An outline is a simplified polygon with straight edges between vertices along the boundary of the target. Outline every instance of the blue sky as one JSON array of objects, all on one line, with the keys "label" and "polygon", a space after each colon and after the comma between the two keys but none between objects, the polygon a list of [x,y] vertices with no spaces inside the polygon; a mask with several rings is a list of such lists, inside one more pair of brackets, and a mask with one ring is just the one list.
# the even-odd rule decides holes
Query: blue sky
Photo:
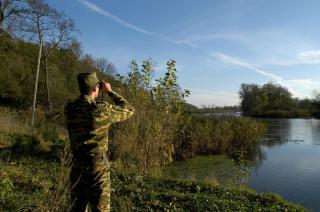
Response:
[{"label": "blue sky", "polygon": [[114,63],[119,73],[124,74],[128,71],[128,64],[131,59],[135,59],[139,62],[150,57],[156,62],[159,74],[163,70],[167,61],[172,58],[176,60],[180,86],[190,89],[192,94],[187,101],[198,106],[205,105],[233,105],[239,103],[238,92],[241,83],[252,83],[263,84],[271,81],[287,87],[295,97],[311,97],[313,91],[320,88],[320,1],[276,0],[165,0],[158,1],[138,0],[48,0],[49,4],[73,19],[81,33],[76,36],[81,41],[84,52],[97,57],[105,57]]}]

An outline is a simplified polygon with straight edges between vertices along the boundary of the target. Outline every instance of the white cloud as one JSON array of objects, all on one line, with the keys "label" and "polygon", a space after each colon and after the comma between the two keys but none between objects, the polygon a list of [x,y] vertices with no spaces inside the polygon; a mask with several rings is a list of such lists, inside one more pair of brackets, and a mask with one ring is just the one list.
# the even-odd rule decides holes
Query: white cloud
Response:
[{"label": "white cloud", "polygon": [[222,53],[217,52],[212,54],[211,55],[211,56],[226,63],[227,63],[240,66],[256,72],[269,78],[281,85],[288,88],[291,93],[296,97],[303,98],[307,97],[311,97],[313,91],[320,88],[320,80],[304,79],[284,79],[280,76],[273,74],[269,72],[256,67],[255,66],[238,59],[236,59],[227,55]]},{"label": "white cloud", "polygon": [[136,25],[130,23],[118,17],[94,4],[86,0],[78,0],[78,1],[91,10],[99,14],[111,19],[121,25],[125,27],[144,34],[166,40],[172,43],[179,45],[179,44],[186,45],[193,48],[197,48],[197,46],[195,43],[185,40],[176,39],[172,37],[158,33],[151,31],[145,29]]},{"label": "white cloud", "polygon": [[320,49],[315,50],[307,51],[306,51],[298,53],[297,56],[298,62],[303,63],[307,63],[316,64],[320,63]]},{"label": "white cloud", "polygon": [[320,49],[316,49],[318,50],[312,50],[299,52],[296,54],[295,55],[280,59],[278,58],[267,61],[269,62],[267,63],[273,65],[286,66],[300,65],[307,64],[320,64]]}]

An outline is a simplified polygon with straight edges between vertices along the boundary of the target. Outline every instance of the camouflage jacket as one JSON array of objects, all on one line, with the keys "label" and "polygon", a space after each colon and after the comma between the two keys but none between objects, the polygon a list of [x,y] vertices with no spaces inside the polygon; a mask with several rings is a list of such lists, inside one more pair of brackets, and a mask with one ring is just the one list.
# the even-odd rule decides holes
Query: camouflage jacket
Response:
[{"label": "camouflage jacket", "polygon": [[92,156],[97,153],[107,152],[108,148],[108,130],[111,124],[125,120],[132,116],[134,112],[134,110],[130,104],[121,96],[115,92],[112,91],[108,93],[111,99],[114,101],[115,105],[104,102],[98,102],[86,95],[82,95],[74,101],[69,103],[65,106],[65,116],[71,144],[71,147],[74,157],[81,157],[85,155]]}]

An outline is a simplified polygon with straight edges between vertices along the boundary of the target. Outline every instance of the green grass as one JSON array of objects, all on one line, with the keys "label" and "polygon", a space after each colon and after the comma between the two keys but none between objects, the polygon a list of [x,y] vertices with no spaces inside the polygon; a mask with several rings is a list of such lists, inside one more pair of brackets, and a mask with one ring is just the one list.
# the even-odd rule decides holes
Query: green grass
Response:
[{"label": "green grass", "polygon": [[207,155],[205,156],[196,156],[190,160],[174,162],[174,163],[167,166],[162,167],[159,175],[166,178],[186,180],[193,180],[199,182],[205,182],[210,183],[213,185],[225,184],[223,185],[231,184],[235,184],[236,182],[235,176],[237,176],[237,168],[232,160],[226,155]]},{"label": "green grass", "polygon": [[126,211],[132,209],[136,211],[305,211],[304,207],[287,202],[277,195],[271,194],[260,194],[244,187],[227,188],[222,186],[213,186],[208,184],[189,181],[181,181],[152,177],[144,177],[132,174],[128,175],[120,173],[114,173],[112,176],[112,182],[113,192],[111,197],[113,210],[118,211]]},{"label": "green grass", "polygon": [[[191,181],[182,181],[141,175],[121,172],[114,169],[111,174],[112,186],[112,211],[166,211],[262,211],[305,211],[304,207],[287,202],[277,195],[271,194],[260,194],[244,187],[236,187],[214,186],[208,183],[202,183]],[[0,191],[0,211],[66,211],[70,206],[68,177],[69,169],[67,164],[62,164],[58,161],[40,156],[35,156],[27,155],[17,156],[2,154],[0,165],[1,172]]]}]

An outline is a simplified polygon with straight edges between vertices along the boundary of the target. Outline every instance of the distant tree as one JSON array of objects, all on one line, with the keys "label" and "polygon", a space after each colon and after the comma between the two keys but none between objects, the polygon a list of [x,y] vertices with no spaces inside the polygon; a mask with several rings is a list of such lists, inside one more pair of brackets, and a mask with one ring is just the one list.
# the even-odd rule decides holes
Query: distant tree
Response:
[{"label": "distant tree", "polygon": [[320,117],[320,91],[318,90],[314,90],[312,94],[312,101],[313,107],[315,111],[318,115],[316,115]]},{"label": "distant tree", "polygon": [[241,102],[241,108],[244,114],[249,116],[256,115],[262,113],[262,107],[265,105],[266,101],[264,94],[261,91],[259,86],[255,84],[241,84],[239,94]]},{"label": "distant tree", "polygon": [[75,39],[72,39],[71,42],[70,41],[67,47],[66,45],[66,49],[68,49],[72,51],[73,53],[77,58],[78,59],[80,59],[83,54],[81,47],[81,43]]},{"label": "distant tree", "polygon": [[248,116],[267,116],[276,115],[283,116],[280,114],[287,114],[291,111],[295,110],[299,102],[293,99],[291,94],[288,89],[282,86],[271,83],[268,83],[261,86],[254,84],[242,84],[239,92],[241,103],[241,108],[244,114]]},{"label": "distant tree", "polygon": [[315,112],[314,101],[311,99],[307,99],[307,98],[300,100],[296,98],[294,99],[296,106],[297,104],[297,107],[307,110],[312,111],[310,112]]},{"label": "distant tree", "polygon": [[109,62],[108,59],[107,59],[103,57],[99,58],[98,58],[94,60],[94,65],[96,69],[105,74],[110,76],[114,76],[116,74],[116,70],[114,65],[112,64],[114,63]]},{"label": "distant tree", "polygon": [[264,94],[265,94],[268,101],[267,102],[266,108],[269,110],[273,110],[277,109],[286,110],[292,109],[293,105],[294,107],[294,102],[291,94],[288,89],[282,86],[271,83],[266,83],[268,84],[263,85],[261,89]]},{"label": "distant tree", "polygon": [[320,106],[320,91],[314,90],[312,94],[313,98],[314,101],[319,103]]}]

